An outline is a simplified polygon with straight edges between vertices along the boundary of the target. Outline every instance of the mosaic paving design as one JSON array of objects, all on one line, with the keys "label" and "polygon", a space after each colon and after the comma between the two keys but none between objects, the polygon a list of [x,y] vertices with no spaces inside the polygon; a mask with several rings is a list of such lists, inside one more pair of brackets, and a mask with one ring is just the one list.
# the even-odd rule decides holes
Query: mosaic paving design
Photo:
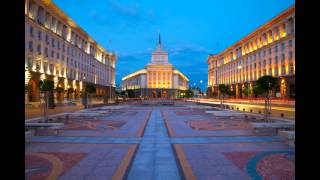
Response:
[{"label": "mosaic paving design", "polygon": [[[191,168],[197,179],[239,179],[247,179],[290,180],[295,179],[294,172],[295,171],[294,164],[294,152],[288,147],[281,143],[236,143],[234,144],[202,144],[200,145],[190,144],[182,146],[188,162],[191,166]],[[251,151],[255,149],[255,152]]]},{"label": "mosaic paving design", "polygon": [[140,108],[140,109],[133,110],[129,109],[117,110],[104,116],[80,118],[78,119],[74,118],[70,120],[65,121],[65,127],[59,131],[59,136],[86,136],[90,137],[95,136],[123,137],[135,137],[140,136],[143,129],[151,112],[151,109],[144,109]]},{"label": "mosaic paving design", "polygon": [[73,120],[75,121],[70,121],[67,123],[65,123],[65,127],[61,129],[64,130],[117,130],[127,123],[128,122],[124,120],[120,120],[114,121],[116,120],[103,120],[105,121],[97,120]]},{"label": "mosaic paving design", "polygon": [[26,179],[34,180],[39,179],[79,179],[110,179],[116,174],[119,169],[119,165],[124,161],[126,161],[126,155],[130,146],[133,145],[119,145],[97,144],[78,144],[56,143],[35,143],[27,146],[26,148],[25,165],[26,163],[25,175]]},{"label": "mosaic paving design", "polygon": [[174,113],[178,116],[183,116],[198,115],[205,115],[205,112],[203,111],[178,111]]},{"label": "mosaic paving design", "polygon": [[224,117],[216,117],[211,114],[205,113],[205,110],[200,110],[189,108],[185,108],[184,111],[180,108],[162,108],[162,114],[164,118],[171,137],[196,137],[219,136],[254,136],[253,132],[248,121],[240,118],[235,119],[231,119],[227,117],[223,118]]},{"label": "mosaic paving design", "polygon": [[194,130],[210,130],[208,131],[217,130],[241,130],[239,129],[247,130],[251,129],[251,126],[246,122],[234,120],[188,120],[184,122]]},{"label": "mosaic paving design", "polygon": [[54,179],[58,178],[58,176],[69,170],[77,163],[87,154],[83,153],[76,153],[56,152],[40,152],[36,153],[28,153],[26,154],[25,163],[26,169],[25,171],[26,179],[34,180],[49,179]]},{"label": "mosaic paving design", "polygon": [[128,106],[121,109],[107,110],[105,114],[89,118],[69,119],[59,135],[51,136],[36,136],[32,138],[31,142],[26,144],[25,169],[25,179],[63,179],[67,180],[90,179],[100,180],[104,179],[127,179],[131,180],[142,179],[167,179],[178,180],[183,179],[192,180],[196,179],[203,180],[211,179],[234,180],[258,179],[277,180],[284,180],[295,179],[294,173],[295,167],[294,148],[287,146],[279,136],[255,136],[248,122],[240,118],[236,119],[217,117],[211,114],[206,114],[204,109],[176,106],[167,107],[159,106]]}]

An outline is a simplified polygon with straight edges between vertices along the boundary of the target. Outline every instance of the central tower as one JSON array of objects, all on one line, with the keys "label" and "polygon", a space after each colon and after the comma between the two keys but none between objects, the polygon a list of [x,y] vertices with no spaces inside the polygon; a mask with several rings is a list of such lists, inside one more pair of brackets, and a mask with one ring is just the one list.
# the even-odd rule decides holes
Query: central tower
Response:
[{"label": "central tower", "polygon": [[161,37],[159,32],[158,42],[155,52],[154,50],[152,54],[151,61],[147,64],[150,65],[170,65],[168,61],[168,53],[163,50],[162,47],[163,49],[161,42]]}]

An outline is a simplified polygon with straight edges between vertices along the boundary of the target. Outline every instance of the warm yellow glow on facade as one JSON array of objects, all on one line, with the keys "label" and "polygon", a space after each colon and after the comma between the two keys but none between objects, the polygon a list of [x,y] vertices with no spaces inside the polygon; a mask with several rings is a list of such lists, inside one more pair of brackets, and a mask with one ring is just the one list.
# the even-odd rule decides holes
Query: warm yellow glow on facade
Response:
[{"label": "warm yellow glow on facade", "polygon": [[272,32],[270,32],[272,31],[268,32],[267,37],[268,41],[268,45],[269,44],[273,42],[272,36]]},{"label": "warm yellow glow on facade", "polygon": [[68,81],[65,77],[64,82],[64,89],[67,90],[69,88]]},{"label": "warm yellow glow on facade", "polygon": [[76,80],[73,80],[72,83],[73,88],[75,89],[76,87]]},{"label": "warm yellow glow on facade", "polygon": [[251,53],[253,51],[252,46],[250,41],[249,46],[249,52]]},{"label": "warm yellow glow on facade", "polygon": [[253,43],[253,49],[256,50],[258,48],[257,45],[256,41],[258,40],[254,40]]},{"label": "warm yellow glow on facade", "polygon": [[137,71],[122,78],[122,81],[126,80],[138,75],[143,74],[148,72],[144,69],[140,69],[142,70]]},{"label": "warm yellow glow on facade", "polygon": [[53,79],[54,81],[54,88],[56,88],[58,84],[58,77],[56,76],[55,75]]},{"label": "warm yellow glow on facade", "polygon": [[46,75],[45,74],[41,74],[40,76],[40,80],[42,80],[46,79]]},{"label": "warm yellow glow on facade", "polygon": [[173,72],[174,74],[178,74],[179,75],[187,81],[189,81],[189,79],[183,74],[179,71],[178,70],[174,70]]},{"label": "warm yellow glow on facade", "polygon": [[25,73],[25,84],[28,84],[30,80],[31,76],[31,75],[30,71],[26,70]]},{"label": "warm yellow glow on facade", "polygon": [[83,82],[81,80],[79,84],[80,88],[80,91],[82,91],[83,87]]}]

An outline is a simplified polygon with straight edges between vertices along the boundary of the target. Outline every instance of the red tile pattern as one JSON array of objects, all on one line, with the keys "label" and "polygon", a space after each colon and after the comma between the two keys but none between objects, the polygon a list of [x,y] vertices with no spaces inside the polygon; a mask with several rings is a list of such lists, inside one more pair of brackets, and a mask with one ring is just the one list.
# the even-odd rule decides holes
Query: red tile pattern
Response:
[{"label": "red tile pattern", "polygon": [[288,155],[282,154],[275,154],[266,157],[259,161],[256,168],[258,173],[259,173],[262,178],[266,180],[275,180],[273,179],[282,180],[290,180],[295,179],[295,165],[294,161],[290,159],[290,156],[288,159]]}]

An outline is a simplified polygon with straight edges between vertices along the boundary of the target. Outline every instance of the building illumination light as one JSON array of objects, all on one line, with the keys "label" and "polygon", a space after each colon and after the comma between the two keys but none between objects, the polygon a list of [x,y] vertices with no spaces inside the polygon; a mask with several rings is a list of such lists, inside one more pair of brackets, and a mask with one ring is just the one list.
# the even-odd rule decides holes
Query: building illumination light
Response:
[{"label": "building illumination light", "polygon": [[41,74],[40,76],[40,80],[42,80],[46,79],[46,75],[45,74]]},{"label": "building illumination light", "polygon": [[31,80],[31,75],[30,71],[26,70],[28,71],[25,71],[25,84],[29,84],[30,78]]}]

